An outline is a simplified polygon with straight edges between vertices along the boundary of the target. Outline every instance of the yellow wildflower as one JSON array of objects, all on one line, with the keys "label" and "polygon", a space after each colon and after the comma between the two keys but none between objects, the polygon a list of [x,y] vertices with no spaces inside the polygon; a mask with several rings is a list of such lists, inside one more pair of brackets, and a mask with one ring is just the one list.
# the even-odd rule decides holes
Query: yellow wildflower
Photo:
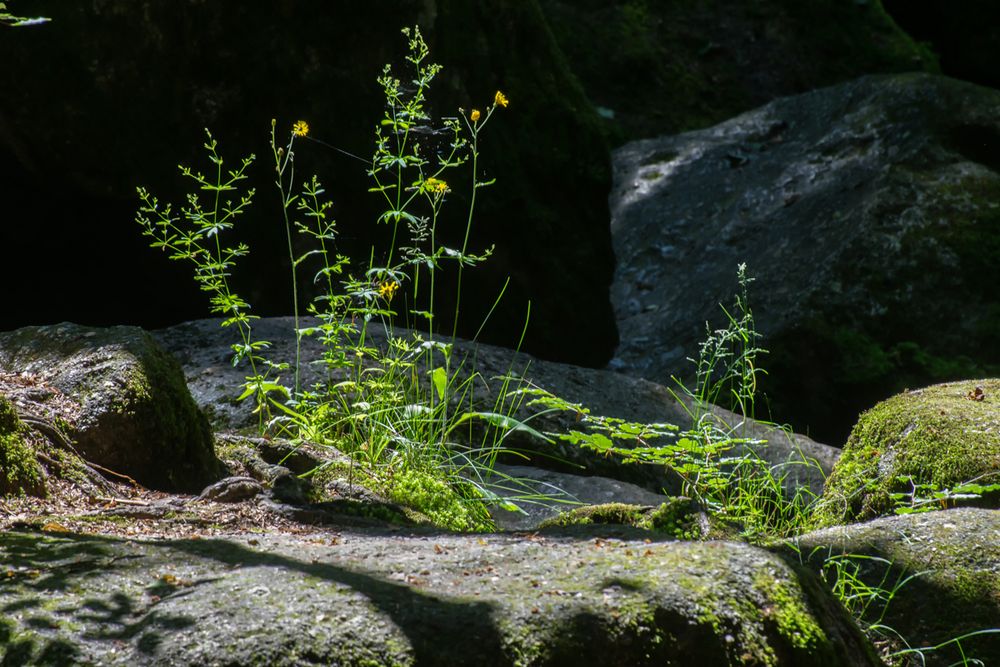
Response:
[{"label": "yellow wildflower", "polygon": [[494,103],[505,108],[508,106],[509,102],[508,98],[500,91],[498,90],[495,95]]},{"label": "yellow wildflower", "polygon": [[381,283],[378,287],[378,292],[381,297],[387,301],[391,301],[395,293],[399,287],[398,283],[390,280]]},{"label": "yellow wildflower", "polygon": [[470,117],[473,122],[477,122],[480,119],[481,115],[480,111],[477,109],[473,109],[471,112]]},{"label": "yellow wildflower", "polygon": [[309,126],[307,122],[302,120],[298,120],[300,121],[295,122],[292,129],[292,133],[296,136],[303,137],[307,135],[309,131]]},{"label": "yellow wildflower", "polygon": [[431,177],[424,181],[421,187],[426,192],[434,194],[443,194],[450,191],[448,184],[443,180]]}]

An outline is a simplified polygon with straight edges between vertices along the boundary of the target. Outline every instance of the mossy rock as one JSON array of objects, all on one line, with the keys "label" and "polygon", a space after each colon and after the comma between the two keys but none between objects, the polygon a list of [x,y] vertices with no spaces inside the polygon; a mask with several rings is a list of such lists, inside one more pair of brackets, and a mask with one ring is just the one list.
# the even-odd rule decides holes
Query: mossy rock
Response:
[{"label": "mossy rock", "polygon": [[[852,523],[892,514],[896,506],[892,494],[905,493],[917,484],[942,491],[970,482],[986,485],[1000,483],[1000,379],[981,379],[940,384],[894,396],[861,415],[827,483],[814,515],[816,526]],[[1000,498],[994,492],[966,501],[989,507],[1000,507]]]},{"label": "mossy rock", "polygon": [[179,365],[145,332],[135,327],[94,328],[65,323],[57,325],[25,328],[0,334],[0,365],[19,373],[25,373],[52,388],[52,392],[34,407],[36,412],[59,424],[83,458],[154,489],[195,493],[222,477],[223,467],[213,453],[211,428],[189,394]]},{"label": "mossy rock", "polygon": [[[629,667],[676,665],[754,665],[764,667],[872,667],[881,664],[856,625],[814,574],[762,549],[731,542],[646,541],[640,534],[632,539],[581,540],[505,535],[462,535],[423,531],[344,531],[334,540],[292,535],[242,535],[230,539],[116,540],[89,535],[0,532],[0,572],[15,571],[0,587],[0,604],[11,610],[9,625],[0,620],[0,661],[6,664],[313,665],[371,666],[476,665],[480,667],[549,667],[584,664]],[[71,652],[72,660],[46,660],[58,645]],[[139,609],[126,619],[93,609]],[[42,571],[41,580],[25,572],[29,567]],[[39,583],[51,583],[40,602]]]},{"label": "mossy rock", "polygon": [[0,497],[23,494],[44,497],[46,489],[43,475],[30,444],[25,439],[26,429],[20,420],[14,407],[6,398],[0,395]]},{"label": "mossy rock", "polygon": [[694,540],[735,538],[739,532],[734,527],[725,525],[699,509],[691,499],[684,497],[674,497],[657,507],[620,503],[608,503],[578,507],[546,520],[539,525],[540,530],[565,528],[573,526],[606,524],[633,527],[681,540]]},{"label": "mossy rock", "polygon": [[[924,665],[934,667],[969,664],[1000,665],[1000,632],[996,631],[1000,617],[1000,577],[997,572],[997,555],[1000,551],[1000,511],[980,508],[958,508],[945,511],[878,518],[869,522],[814,531],[794,539],[787,555],[823,575],[831,583],[838,572],[855,575],[836,582],[859,590],[894,589],[886,605],[872,604],[865,618],[869,621],[876,619],[896,634],[883,634],[876,643],[888,652],[906,648],[905,641],[912,648],[939,647],[910,662],[886,661],[892,665]],[[971,634],[993,628],[994,632]]]},{"label": "mossy rock", "polygon": [[242,436],[230,433],[218,433],[215,440],[216,452],[235,474],[246,474],[271,488],[275,500],[299,506],[305,510],[387,524],[432,526],[462,532],[483,532],[495,529],[495,525],[470,485],[456,485],[439,470],[385,470],[376,477],[370,469],[334,448],[303,442],[296,445],[280,438],[270,439]]}]

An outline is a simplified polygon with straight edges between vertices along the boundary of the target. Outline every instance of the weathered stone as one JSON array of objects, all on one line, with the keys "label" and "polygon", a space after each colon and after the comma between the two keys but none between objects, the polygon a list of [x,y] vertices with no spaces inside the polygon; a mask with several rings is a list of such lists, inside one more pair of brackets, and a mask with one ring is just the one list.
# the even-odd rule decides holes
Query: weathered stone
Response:
[{"label": "weathered stone", "polygon": [[[949,383],[906,392],[881,403],[862,414],[829,478],[814,515],[817,525],[833,525],[862,521],[892,513],[897,504],[891,494],[905,493],[929,500],[935,492],[945,492],[965,483],[976,483],[983,486],[1000,484],[1000,380],[985,379]],[[1000,492],[991,491],[974,498],[956,498],[941,501],[949,505],[956,503],[975,504],[995,508],[1000,507]],[[902,497],[903,507],[913,503]]]},{"label": "weathered stone", "polygon": [[[1000,665],[1000,511],[976,508],[959,509],[881,518],[866,523],[822,529],[794,539],[794,548],[807,566],[826,573],[832,583],[839,567],[845,570],[844,584],[850,585],[850,574],[857,574],[859,602],[863,601],[864,589],[892,591],[888,604],[874,600],[863,621],[879,623],[895,632],[913,648],[941,647],[924,653],[922,660],[911,654],[912,663],[934,667],[961,664]],[[883,633],[887,650],[906,649],[890,632]],[[967,632],[991,631],[966,638]]]},{"label": "weathered stone", "polygon": [[177,362],[160,348],[148,333],[134,327],[90,328],[66,323],[0,333],[0,369],[9,374],[26,374],[53,389],[12,396],[25,415],[66,428],[73,447],[88,461],[129,477],[150,488],[197,493],[222,476],[222,466],[214,455],[209,424],[192,400]]},{"label": "weathered stone", "polygon": [[[182,194],[198,187],[177,178],[178,163],[211,174],[203,149],[205,127],[212,129],[228,168],[252,152],[259,158],[246,185],[258,187],[257,204],[238,222],[237,236],[251,245],[238,290],[262,313],[290,313],[287,248],[267,141],[273,117],[283,138],[297,119],[307,119],[318,142],[296,143],[296,175],[318,174],[334,204],[340,232],[338,251],[353,255],[355,276],[367,269],[371,242],[383,253],[389,234],[374,220],[385,209],[366,175],[384,102],[377,80],[385,63],[394,63],[396,75],[408,82],[402,27],[420,24],[431,48],[430,60],[446,67],[433,86],[427,108],[437,116],[455,116],[459,108],[486,108],[500,88],[510,100],[480,137],[479,177],[497,184],[479,192],[469,250],[477,253],[496,243],[493,258],[463,275],[463,330],[469,337],[478,329],[509,275],[511,282],[482,335],[498,343],[519,340],[530,299],[531,315],[524,346],[542,356],[598,366],[607,362],[618,339],[608,296],[613,268],[606,200],[610,179],[609,155],[595,114],[559,51],[536,1],[394,0],[353,1],[295,0],[226,6],[195,0],[98,0],[45,6],[53,21],[39,30],[9,30],[0,44],[0,61],[19,65],[0,68],[0,179],[19,195],[0,199],[0,218],[14,220],[11,245],[46,249],[30,295],[0,312],[0,328],[29,324],[23,318],[105,319],[159,326],[207,314],[207,305],[186,273],[149,249],[130,219],[138,203],[134,187],[144,185],[163,202],[185,203]],[[470,193],[459,185],[471,179],[467,169],[448,178],[453,187],[438,228],[438,239],[461,248]],[[450,331],[455,270],[450,264],[442,277],[436,322]],[[75,298],[39,302],[37,294],[64,293],[69,280]],[[0,275],[10,285],[24,280],[12,271]],[[434,137],[421,136],[430,154]],[[121,35],[128,35],[129,49],[121,49]]]},{"label": "weathered stone", "polygon": [[587,663],[613,666],[749,664],[810,667],[878,665],[870,645],[811,572],[798,569],[765,550],[734,543],[645,542],[635,530],[624,540],[600,532],[576,539],[555,538],[343,531],[332,546],[328,540],[259,535],[222,540],[122,541],[91,536],[3,533],[0,537],[0,568],[9,573],[0,584],[0,604],[8,611],[0,621],[0,658],[13,664],[192,665],[473,665],[561,665]]},{"label": "weathered stone", "polygon": [[237,476],[229,476],[209,486],[203,490],[199,497],[204,500],[211,500],[217,502],[230,503],[241,502],[261,494],[264,490],[263,486],[256,480],[251,477]]},{"label": "weathered stone", "polygon": [[623,340],[610,367],[651,380],[692,374],[686,358],[696,356],[707,322],[725,323],[717,304],[729,305],[736,290],[736,266],[744,261],[755,280],[749,295],[753,313],[771,355],[761,360],[769,375],[761,378],[775,416],[827,442],[842,443],[858,412],[903,389],[953,378],[991,375],[1000,364],[1000,312],[993,289],[1000,279],[1000,92],[937,76],[912,74],[868,77],[845,84],[779,100],[707,130],[628,144],[615,153],[616,184],[611,199],[615,252],[620,262],[612,292]]},{"label": "weathered stone", "polygon": [[[602,108],[606,128],[613,140],[638,139],[710,126],[779,97],[848,80],[862,75],[917,70],[937,71],[934,56],[896,26],[877,0],[846,2],[839,0],[756,0],[751,3],[728,0],[689,2],[681,0],[540,0],[558,42],[591,100]],[[928,3],[901,2],[922,7]],[[935,6],[944,15],[951,10]]]}]

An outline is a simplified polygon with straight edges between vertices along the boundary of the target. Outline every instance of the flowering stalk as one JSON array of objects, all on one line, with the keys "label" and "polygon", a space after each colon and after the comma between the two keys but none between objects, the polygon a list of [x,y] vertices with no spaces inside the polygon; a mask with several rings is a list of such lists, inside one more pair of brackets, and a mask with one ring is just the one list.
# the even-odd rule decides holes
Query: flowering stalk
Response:
[{"label": "flowering stalk", "polygon": [[[294,324],[296,333],[296,346],[294,372],[294,395],[298,395],[300,391],[301,337],[299,310],[297,267],[303,258],[296,258],[294,253],[289,209],[298,197],[292,194],[294,183],[294,160],[293,145],[296,137],[306,137],[309,131],[309,125],[304,121],[300,120],[293,124],[287,147],[283,148],[277,146],[276,137],[276,120],[272,119],[270,144],[275,161],[276,185],[281,195],[283,217],[285,225],[289,257],[291,264],[291,276]],[[286,190],[285,177],[286,170],[289,174]]]}]

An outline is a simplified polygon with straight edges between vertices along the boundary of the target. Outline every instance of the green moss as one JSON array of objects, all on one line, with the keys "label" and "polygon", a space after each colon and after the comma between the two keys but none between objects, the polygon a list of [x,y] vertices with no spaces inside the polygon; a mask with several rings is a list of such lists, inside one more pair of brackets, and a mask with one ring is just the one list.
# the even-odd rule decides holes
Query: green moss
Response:
[{"label": "green moss", "polygon": [[580,507],[560,514],[541,523],[540,528],[567,526],[576,525],[611,524],[623,525],[666,534],[677,539],[688,540],[697,540],[705,537],[698,514],[693,508],[690,499],[682,497],[674,497],[655,508],[621,503],[610,503]]},{"label": "green moss", "polygon": [[149,482],[177,490],[196,492],[221,476],[223,471],[212,446],[212,434],[206,417],[201,413],[191,397],[182,372],[176,361],[149,339],[150,352],[141,358],[141,366],[129,374],[126,380],[127,391],[123,409],[136,414],[136,418],[146,427],[148,433],[155,433],[161,445],[158,449],[162,456],[173,456],[175,461],[186,462],[182,465],[172,465],[166,468],[165,479]]},{"label": "green moss", "polygon": [[434,524],[451,530],[481,532],[495,530],[495,525],[472,485],[459,486],[436,471],[425,471],[411,468],[393,471],[390,477],[378,484],[375,490],[385,494],[392,501],[413,509],[429,518]]},{"label": "green moss", "polygon": [[[986,484],[1000,482],[1000,380],[985,379],[942,384],[898,395],[877,405],[860,417],[826,485],[813,517],[816,527],[864,520],[892,513],[895,508],[891,493],[906,491],[910,483],[900,481],[901,477],[912,479],[912,484],[935,486],[939,489],[947,489],[971,480]],[[983,400],[972,400],[969,395],[978,387],[983,391]]]},{"label": "green moss", "polygon": [[25,438],[26,429],[19,419],[15,407],[4,397],[0,395],[0,496],[15,495],[24,495],[45,496],[44,479],[33,449]]},{"label": "green moss", "polygon": [[770,605],[765,608],[765,616],[775,623],[779,634],[784,637],[794,648],[808,650],[828,641],[825,633],[807,607],[801,590],[796,590],[786,581],[777,579],[765,569],[754,575],[754,587],[767,598]]}]

